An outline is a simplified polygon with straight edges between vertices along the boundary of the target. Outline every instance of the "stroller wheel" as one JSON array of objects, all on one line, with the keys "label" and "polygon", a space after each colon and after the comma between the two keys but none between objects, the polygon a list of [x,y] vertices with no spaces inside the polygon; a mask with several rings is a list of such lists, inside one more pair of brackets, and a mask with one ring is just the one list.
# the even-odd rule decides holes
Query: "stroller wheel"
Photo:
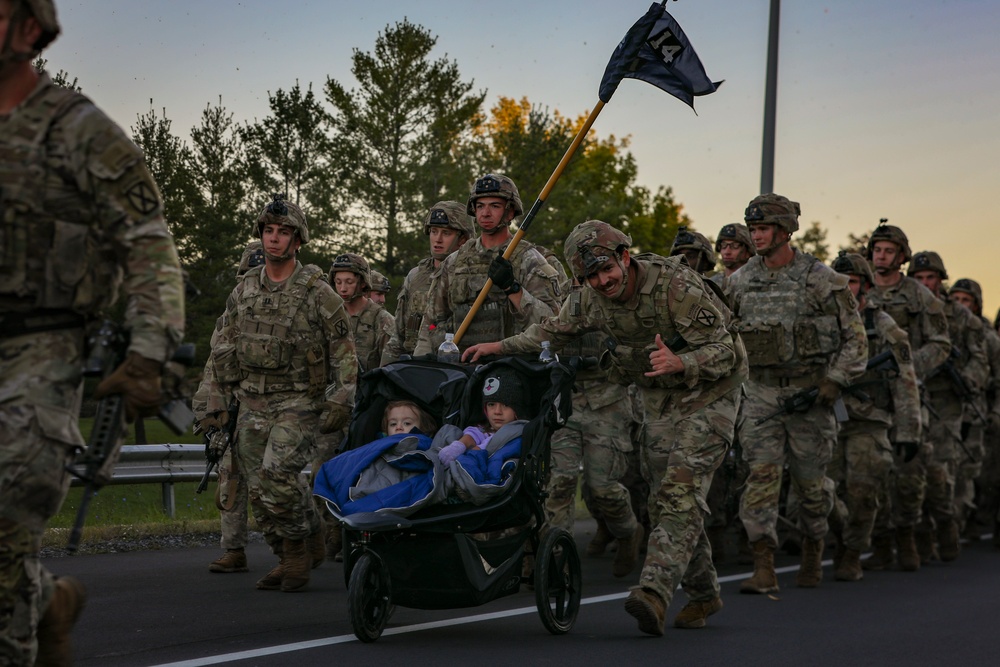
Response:
[{"label": "stroller wheel", "polygon": [[394,608],[391,603],[390,584],[388,573],[383,562],[368,551],[359,557],[352,570],[348,587],[348,596],[349,616],[356,636],[363,642],[372,642],[378,639],[382,633]]},{"label": "stroller wheel", "polygon": [[565,529],[552,528],[541,542],[535,561],[535,592],[537,609],[544,625],[552,634],[564,634],[571,629],[578,612],[582,594],[582,574],[579,556],[574,539]]}]

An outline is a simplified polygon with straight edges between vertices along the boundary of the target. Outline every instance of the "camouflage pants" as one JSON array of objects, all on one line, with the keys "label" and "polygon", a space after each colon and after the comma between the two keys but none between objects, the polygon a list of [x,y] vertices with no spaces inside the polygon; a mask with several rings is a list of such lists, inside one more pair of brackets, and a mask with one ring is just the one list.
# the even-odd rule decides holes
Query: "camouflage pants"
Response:
[{"label": "camouflage pants", "polygon": [[852,421],[845,424],[840,432],[827,473],[836,484],[839,498],[831,515],[831,523],[838,527],[841,539],[845,547],[859,552],[868,549],[880,501],[881,490],[889,485],[893,465],[892,452],[885,425],[871,422]]},{"label": "camouflage pants", "polygon": [[222,549],[244,549],[248,542],[248,491],[247,476],[241,472],[238,463],[238,456],[234,456],[233,450],[239,446],[235,444],[228,448],[218,466],[218,488],[216,500],[220,512],[221,544]]},{"label": "camouflage pants", "polygon": [[977,509],[976,500],[977,493],[976,484],[982,473],[985,456],[985,430],[983,426],[977,423],[963,425],[963,438],[961,442],[962,446],[958,453],[958,461],[955,472],[954,516],[959,523],[959,530],[963,530],[967,521],[973,520]]},{"label": "camouflage pants", "polygon": [[572,533],[574,520],[577,483],[582,465],[584,487],[589,489],[591,501],[615,538],[629,538],[635,531],[637,522],[629,502],[629,493],[620,480],[627,470],[627,453],[632,447],[628,434],[622,427],[630,418],[628,406],[620,403],[608,405],[596,410],[589,408],[585,398],[574,398],[573,414],[568,424],[554,433],[551,440],[551,477],[547,487],[548,497],[545,502],[546,521],[549,525],[564,528]]},{"label": "camouflage pants", "polygon": [[754,422],[779,410],[779,401],[797,392],[795,387],[779,388],[748,380],[744,385],[745,394],[739,436],[744,458],[750,470],[741,500],[740,515],[750,542],[767,539],[773,549],[778,547],[777,525],[783,468],[787,460],[792,490],[799,502],[798,526],[803,537],[822,540],[828,530],[827,518],[831,510],[831,497],[823,491],[824,480],[836,438],[836,423],[831,409],[816,404],[805,412],[779,415],[759,425]]},{"label": "camouflage pants", "polygon": [[282,539],[300,540],[319,530],[319,520],[313,504],[311,490],[303,470],[313,460],[316,448],[314,439],[318,426],[320,408],[315,402],[299,396],[277,400],[262,401],[259,396],[252,399],[241,396],[241,408],[237,423],[239,467],[246,473],[251,511],[267,542],[275,553],[280,553]]},{"label": "camouflage pants", "polygon": [[643,473],[651,488],[649,506],[652,529],[639,585],[654,591],[662,597],[668,606],[679,582],[691,601],[708,601],[719,596],[720,590],[704,525],[708,510],[706,496],[714,474],[733,441],[736,417],[740,398],[738,389],[689,415],[682,416],[669,403],[656,414],[654,406],[663,405],[662,399],[657,400],[658,390],[647,390],[645,403],[646,415],[642,455]]},{"label": "camouflage pants", "polygon": [[65,467],[73,460],[73,447],[84,445],[77,424],[81,397],[82,333],[75,331],[55,331],[10,338],[0,338],[0,665],[29,666],[34,665],[37,649],[36,635],[38,623],[54,592],[54,577],[41,563],[39,557],[42,536],[49,519],[57,513],[68,491],[70,479]]},{"label": "camouflage pants", "polygon": [[933,444],[933,455],[928,462],[926,472],[926,494],[924,506],[928,516],[935,521],[948,521],[954,517],[955,481],[956,466],[961,452],[961,427],[963,411],[961,401],[951,395],[931,396],[938,417],[931,416],[928,438]]},{"label": "camouflage pants", "polygon": [[[987,529],[992,529],[995,523],[1000,520],[1000,433],[990,428],[984,433],[984,457],[981,473],[977,480],[976,487],[977,525]],[[995,539],[999,537],[994,530]]]}]

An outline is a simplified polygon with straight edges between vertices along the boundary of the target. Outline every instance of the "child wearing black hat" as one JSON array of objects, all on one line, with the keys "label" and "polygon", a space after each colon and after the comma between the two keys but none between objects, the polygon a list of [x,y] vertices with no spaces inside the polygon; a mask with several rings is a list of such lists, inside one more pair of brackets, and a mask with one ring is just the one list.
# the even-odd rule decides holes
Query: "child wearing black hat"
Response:
[{"label": "child wearing black hat", "polygon": [[485,449],[490,439],[497,430],[507,424],[527,416],[528,409],[524,401],[526,394],[525,387],[515,372],[505,368],[499,368],[496,373],[486,378],[483,385],[483,411],[486,417],[486,423],[465,428],[462,437],[441,448],[439,452],[439,460],[446,466],[470,449]]}]

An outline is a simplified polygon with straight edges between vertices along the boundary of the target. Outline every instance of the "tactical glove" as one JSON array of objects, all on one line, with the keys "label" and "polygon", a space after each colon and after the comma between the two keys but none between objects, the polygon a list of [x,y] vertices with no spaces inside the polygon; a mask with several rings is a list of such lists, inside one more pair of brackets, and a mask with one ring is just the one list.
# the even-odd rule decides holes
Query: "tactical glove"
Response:
[{"label": "tactical glove", "polygon": [[454,441],[451,443],[441,448],[438,453],[439,459],[443,465],[448,465],[467,451],[466,445],[460,441]]},{"label": "tactical glove", "polygon": [[110,395],[121,394],[127,421],[132,422],[139,417],[155,417],[161,405],[164,401],[161,390],[161,381],[162,363],[144,357],[134,352],[129,352],[124,362],[116,368],[112,374],[102,380],[97,387],[94,396],[97,400]]},{"label": "tactical glove", "polygon": [[321,417],[320,434],[327,434],[335,432],[347,425],[349,421],[351,412],[349,408],[337,403],[327,403],[326,410]]},{"label": "tactical glove", "polygon": [[200,432],[207,433],[210,429],[221,430],[228,424],[229,418],[228,410],[212,413],[207,415],[198,422]]},{"label": "tactical glove", "polygon": [[828,407],[832,406],[840,396],[841,392],[840,386],[835,381],[825,378],[818,384],[818,390],[817,401],[822,405]]},{"label": "tactical glove", "polygon": [[897,454],[902,454],[904,463],[907,463],[913,460],[917,455],[919,451],[919,443],[913,442],[896,442],[895,447]]},{"label": "tactical glove", "polygon": [[496,286],[509,295],[520,291],[521,287],[516,281],[511,263],[501,255],[498,255],[491,263],[488,269],[488,276]]}]

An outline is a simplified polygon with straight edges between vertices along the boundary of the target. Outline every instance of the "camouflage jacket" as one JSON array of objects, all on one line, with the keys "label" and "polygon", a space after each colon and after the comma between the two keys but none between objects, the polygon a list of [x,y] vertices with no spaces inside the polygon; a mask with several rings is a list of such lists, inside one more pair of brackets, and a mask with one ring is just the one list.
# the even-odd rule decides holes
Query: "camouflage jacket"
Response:
[{"label": "camouflage jacket", "polygon": [[[503,291],[494,286],[460,342],[461,350],[475,343],[494,341],[523,331],[525,327],[557,312],[562,300],[559,275],[538,251],[528,245],[519,244],[509,259],[513,267],[515,278],[522,288],[520,310],[511,305]],[[428,294],[428,301],[420,328],[419,339],[414,354],[421,355],[434,352],[443,340],[446,332],[456,332],[488,279],[487,272],[493,259],[504,252],[506,245],[490,248],[484,247],[480,238],[466,243],[444,260],[434,275]]]},{"label": "camouflage jacket", "polygon": [[130,350],[153,360],[166,361],[181,339],[184,327],[184,287],[174,242],[164,220],[161,197],[138,148],[117,125],[84,96],[54,84],[42,73],[35,88],[17,108],[0,119],[0,208],[3,212],[0,232],[0,312],[71,311],[92,318],[114,304],[120,288],[126,293],[125,327],[130,333]]},{"label": "camouflage jacket", "polygon": [[[943,305],[944,312],[948,325],[948,331],[952,347],[950,356],[948,360],[958,372],[973,395],[977,395],[984,391],[989,381],[989,361],[986,350],[984,323],[964,306],[945,298]],[[929,372],[925,385],[933,401],[942,396],[958,396],[958,392],[943,365]]]},{"label": "camouflage jacket", "polygon": [[982,407],[986,413],[991,413],[1000,416],[1000,335],[985,318],[980,318],[984,325],[984,338],[990,370],[990,376],[983,399]]},{"label": "camouflage jacket", "polygon": [[318,410],[323,401],[339,404],[349,410],[353,407],[358,365],[349,319],[342,300],[323,278],[323,271],[312,265],[303,266],[296,259],[296,269],[288,279],[276,285],[266,277],[266,265],[248,271],[231,295],[211,358],[214,369],[206,410],[210,413],[225,410],[232,392],[243,404],[249,400],[258,404],[301,395]]},{"label": "camouflage jacket", "polygon": [[869,304],[876,306],[887,312],[908,335],[918,379],[925,380],[928,374],[947,360],[950,353],[951,344],[948,332],[948,324],[944,316],[943,303],[915,279],[901,275],[901,281],[892,286],[884,287],[875,286],[868,292],[867,299]]},{"label": "camouflage jacket", "polygon": [[380,304],[368,299],[364,309],[355,315],[350,315],[350,321],[361,372],[371,370],[380,366],[382,356],[394,328],[393,316]]},{"label": "camouflage jacket", "polygon": [[809,254],[796,250],[792,262],[775,270],[768,269],[762,256],[755,256],[729,277],[728,289],[735,325],[746,346],[752,376],[759,369],[779,377],[825,376],[844,387],[864,371],[867,355],[867,342],[856,302],[847,286],[848,276],[837,273]]},{"label": "camouflage jacket", "polygon": [[862,312],[868,343],[868,354],[870,359],[886,351],[891,351],[899,370],[867,370],[851,385],[859,391],[845,393],[844,401],[852,422],[873,422],[893,427],[893,441],[916,443],[921,441],[921,414],[920,395],[907,333],[886,313],[869,304]]},{"label": "camouflage jacket", "polygon": [[[504,355],[540,351],[542,341],[550,340],[554,349],[559,350],[579,336],[591,331],[600,331],[618,341],[615,349],[602,356],[602,364],[609,369],[609,380],[624,385],[634,383],[644,388],[664,390],[664,403],[671,401],[680,414],[691,414],[740,386],[746,377],[747,367],[744,349],[738,337],[728,328],[729,310],[704,279],[676,257],[643,254],[630,257],[636,268],[636,291],[626,303],[608,299],[590,288],[574,289],[557,315],[530,326],[521,334],[501,341]],[[644,374],[652,369],[648,355],[657,348],[654,339],[658,332],[685,365],[683,373],[648,378]]]},{"label": "camouflage jacket", "polygon": [[381,363],[383,365],[396,361],[404,354],[412,355],[417,343],[420,325],[427,302],[427,297],[434,271],[434,259],[430,257],[420,261],[417,266],[410,270],[405,278],[397,298],[393,332],[383,352]]}]

